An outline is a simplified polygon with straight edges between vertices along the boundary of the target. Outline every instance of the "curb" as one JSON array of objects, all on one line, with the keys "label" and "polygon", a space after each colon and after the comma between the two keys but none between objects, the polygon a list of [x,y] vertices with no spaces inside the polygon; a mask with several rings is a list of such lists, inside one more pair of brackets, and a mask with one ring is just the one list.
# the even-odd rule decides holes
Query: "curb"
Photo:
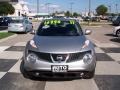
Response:
[{"label": "curb", "polygon": [[0,39],[0,43],[12,38],[16,37],[18,35],[16,34],[2,39]]},{"label": "curb", "polygon": [[86,26],[87,27],[93,27],[97,28],[98,27],[98,28],[103,26]]}]

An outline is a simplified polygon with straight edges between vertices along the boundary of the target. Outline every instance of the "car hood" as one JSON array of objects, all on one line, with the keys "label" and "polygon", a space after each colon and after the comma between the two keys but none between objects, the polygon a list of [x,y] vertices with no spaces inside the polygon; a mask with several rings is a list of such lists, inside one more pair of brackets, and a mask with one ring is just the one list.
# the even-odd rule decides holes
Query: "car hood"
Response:
[{"label": "car hood", "polygon": [[120,29],[120,26],[116,26],[118,27],[115,27],[115,31],[116,30]]},{"label": "car hood", "polygon": [[38,49],[36,49],[40,52],[55,53],[67,53],[80,52],[82,46],[83,46],[86,39],[85,36],[81,35],[83,36],[61,36],[63,37],[59,36],[61,37],[57,36],[38,36],[36,35],[33,40],[34,40],[36,45]]}]

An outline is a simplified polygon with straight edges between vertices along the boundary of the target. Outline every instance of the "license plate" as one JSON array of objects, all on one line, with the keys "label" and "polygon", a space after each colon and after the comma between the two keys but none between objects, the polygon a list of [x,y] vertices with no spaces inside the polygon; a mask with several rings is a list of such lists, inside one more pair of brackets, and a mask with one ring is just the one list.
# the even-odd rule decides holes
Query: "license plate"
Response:
[{"label": "license plate", "polygon": [[52,72],[67,72],[68,70],[68,66],[66,65],[52,65],[51,68]]}]

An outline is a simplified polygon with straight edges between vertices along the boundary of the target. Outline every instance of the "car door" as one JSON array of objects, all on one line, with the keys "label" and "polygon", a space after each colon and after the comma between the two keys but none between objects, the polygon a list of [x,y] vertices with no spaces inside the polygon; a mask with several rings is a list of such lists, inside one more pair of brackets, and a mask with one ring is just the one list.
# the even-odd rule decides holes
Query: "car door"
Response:
[{"label": "car door", "polygon": [[32,21],[31,23],[28,19],[28,21],[29,26],[28,24],[29,27],[30,32],[33,28]]},{"label": "car door", "polygon": [[28,20],[25,20],[25,28],[27,32],[30,30],[29,24]]}]

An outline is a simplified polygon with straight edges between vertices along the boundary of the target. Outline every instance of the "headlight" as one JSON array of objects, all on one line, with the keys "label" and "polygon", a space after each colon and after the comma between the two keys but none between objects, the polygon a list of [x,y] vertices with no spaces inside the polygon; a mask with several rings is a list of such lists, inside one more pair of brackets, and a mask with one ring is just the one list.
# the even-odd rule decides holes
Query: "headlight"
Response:
[{"label": "headlight", "polygon": [[85,54],[83,58],[83,62],[86,64],[90,64],[92,62],[92,58],[93,59],[91,54]]},{"label": "headlight", "polygon": [[37,60],[38,60],[37,54],[36,56],[34,53],[30,53],[29,55],[28,53],[27,60],[28,62],[35,63],[36,61]]},{"label": "headlight", "polygon": [[34,40],[30,40],[30,44],[33,48],[37,48],[36,44],[35,44]]},{"label": "headlight", "polygon": [[82,49],[83,49],[89,46],[90,41],[88,40],[87,39],[82,47]]}]

